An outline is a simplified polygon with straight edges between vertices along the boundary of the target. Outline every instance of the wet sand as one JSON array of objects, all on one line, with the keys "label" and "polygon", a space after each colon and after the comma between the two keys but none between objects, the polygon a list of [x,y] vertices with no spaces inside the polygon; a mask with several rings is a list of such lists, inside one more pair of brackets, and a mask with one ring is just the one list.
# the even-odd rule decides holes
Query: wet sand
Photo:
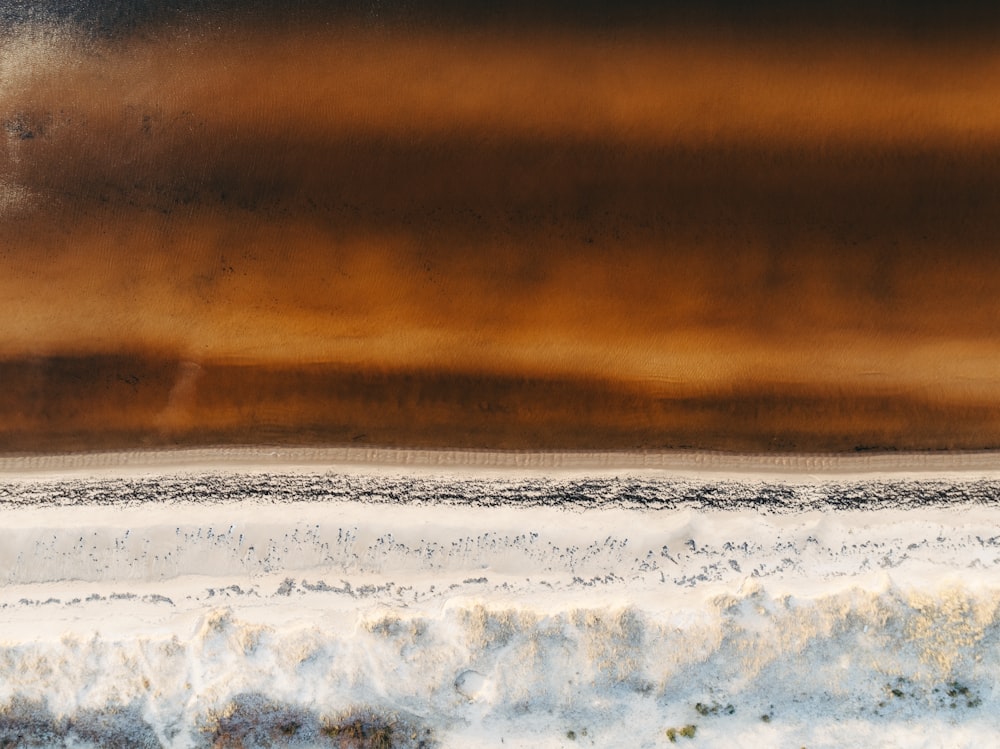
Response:
[{"label": "wet sand", "polygon": [[369,28],[295,24],[278,30],[250,24],[184,35],[166,27],[110,41],[23,33],[5,38],[0,146],[0,450],[34,452],[209,444],[356,444],[495,449],[834,451],[987,449],[1000,446],[999,186],[1000,56],[978,36],[917,38],[861,31],[846,35],[620,28]]}]

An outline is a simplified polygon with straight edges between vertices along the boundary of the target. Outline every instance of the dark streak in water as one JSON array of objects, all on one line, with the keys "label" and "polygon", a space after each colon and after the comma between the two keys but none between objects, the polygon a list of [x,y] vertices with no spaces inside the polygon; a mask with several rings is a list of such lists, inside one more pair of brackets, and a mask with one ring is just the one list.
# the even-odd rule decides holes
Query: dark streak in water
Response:
[{"label": "dark streak in water", "polygon": [[747,385],[713,388],[687,383],[646,385],[599,378],[517,375],[470,371],[392,370],[307,363],[285,366],[183,361],[148,351],[111,355],[0,360],[0,452],[19,454],[184,445],[358,445],[526,450],[712,450],[786,452],[986,449],[1000,445],[1000,415],[988,399],[949,400],[925,391],[893,390],[857,393],[841,387]]}]

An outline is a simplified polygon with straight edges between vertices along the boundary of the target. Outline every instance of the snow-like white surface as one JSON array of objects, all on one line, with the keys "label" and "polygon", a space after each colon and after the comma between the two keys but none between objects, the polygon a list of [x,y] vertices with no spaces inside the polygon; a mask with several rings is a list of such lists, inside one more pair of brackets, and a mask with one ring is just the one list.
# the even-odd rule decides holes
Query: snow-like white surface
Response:
[{"label": "snow-like white surface", "polygon": [[[115,714],[122,725],[140,724],[148,746],[208,746],[204,724],[247,696],[324,718],[364,705],[419,727],[396,741],[415,746],[427,736],[439,746],[671,746],[763,746],[985,746],[1000,728],[1000,505],[990,500],[993,484],[980,484],[976,500],[950,504],[768,512],[766,507],[667,506],[651,509],[620,502],[467,506],[456,500],[415,502],[400,494],[397,465],[394,501],[253,496],[186,499],[180,487],[276,470],[276,466],[180,469],[176,466],[115,467],[9,472],[0,479],[10,495],[30,499],[5,504],[0,539],[0,705],[42,705],[53,717]],[[96,489],[86,482],[125,475],[164,482],[169,495],[160,501],[107,502],[109,493],[135,490],[131,483]],[[318,489],[344,473],[377,484],[386,477],[379,467],[301,465],[296,471]],[[449,475],[441,490],[517,482],[531,470],[500,475],[469,468]],[[973,482],[997,478],[985,465],[919,476],[923,482]],[[696,471],[634,469],[649,483],[698,482]],[[47,504],[36,494],[71,484],[94,499]],[[785,472],[780,480],[806,491],[843,477]],[[763,475],[727,472],[743,493],[754,491]],[[578,476],[615,472],[575,467]],[[878,474],[882,482],[903,481],[904,475]],[[693,739],[679,731],[695,725]]]}]

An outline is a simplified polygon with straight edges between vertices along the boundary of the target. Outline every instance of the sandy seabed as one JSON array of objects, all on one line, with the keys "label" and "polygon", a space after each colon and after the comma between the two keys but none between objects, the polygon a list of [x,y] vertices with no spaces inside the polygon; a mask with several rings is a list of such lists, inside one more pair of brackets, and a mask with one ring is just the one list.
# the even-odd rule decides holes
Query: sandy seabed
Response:
[{"label": "sandy seabed", "polygon": [[1000,472],[996,455],[728,456],[721,454],[543,454],[252,448],[3,459],[0,476],[0,609],[5,623],[0,648],[0,738],[26,746],[373,746],[388,735],[393,746],[702,746],[974,746],[996,732],[997,639],[1000,628]]}]

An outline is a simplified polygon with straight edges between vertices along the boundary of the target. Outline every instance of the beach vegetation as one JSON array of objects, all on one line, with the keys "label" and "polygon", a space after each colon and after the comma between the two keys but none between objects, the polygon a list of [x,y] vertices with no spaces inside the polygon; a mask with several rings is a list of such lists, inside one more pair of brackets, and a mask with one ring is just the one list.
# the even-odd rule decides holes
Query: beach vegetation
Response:
[{"label": "beach vegetation", "polygon": [[245,694],[237,697],[223,708],[210,714],[204,722],[202,730],[206,736],[206,745],[214,749],[253,749],[257,747],[335,747],[339,749],[428,749],[434,745],[430,730],[396,714],[368,707],[353,708],[333,716],[321,716],[307,709],[270,701],[258,694]]},{"label": "beach vegetation", "polygon": [[722,714],[727,715],[731,715],[735,713],[735,706],[730,703],[723,706],[717,702],[709,704],[699,702],[695,704],[695,709],[701,716],[712,716]]},{"label": "beach vegetation", "polygon": [[676,743],[679,736],[690,739],[694,738],[697,732],[697,726],[693,724],[689,724],[682,727],[676,728],[673,727],[666,729],[666,738],[672,743]]}]

